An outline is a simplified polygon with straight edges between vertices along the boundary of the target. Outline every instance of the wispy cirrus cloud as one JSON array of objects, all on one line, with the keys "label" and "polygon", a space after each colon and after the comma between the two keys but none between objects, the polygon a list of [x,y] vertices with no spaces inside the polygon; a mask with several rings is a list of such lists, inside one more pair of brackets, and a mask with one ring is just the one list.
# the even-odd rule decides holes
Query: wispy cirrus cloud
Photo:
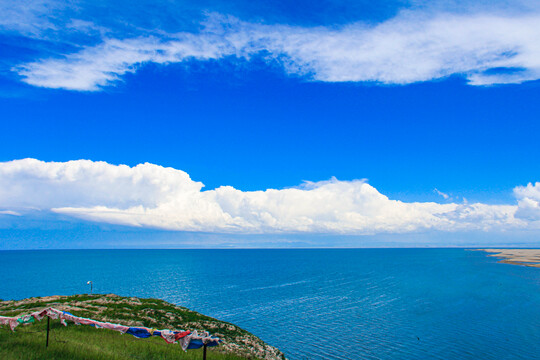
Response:
[{"label": "wispy cirrus cloud", "polygon": [[530,201],[535,201],[540,184],[515,188],[518,205],[491,205],[479,203],[464,203],[406,202],[389,199],[364,180],[348,181],[332,180],[305,184],[295,188],[242,191],[225,185],[214,190],[203,191],[203,184],[193,180],[183,171],[146,163],[134,167],[82,160],[59,163],[25,159],[0,163],[0,207],[5,211],[15,211],[23,215],[27,209],[48,211],[97,222],[182,231],[247,234],[297,233],[352,234],[406,233],[432,230],[445,232],[462,231],[493,231],[538,228],[538,219],[530,216]]},{"label": "wispy cirrus cloud", "polygon": [[51,59],[18,66],[15,70],[23,77],[25,82],[36,86],[74,90],[95,91],[111,85],[120,80],[122,75],[134,72],[142,65],[149,62],[161,64],[180,62],[189,59],[205,60],[221,58],[227,54],[232,54],[234,49],[216,36],[197,36],[190,34],[180,34],[173,40],[165,40],[154,37],[139,38],[122,40],[110,39],[94,47],[87,48],[78,53],[58,59]]},{"label": "wispy cirrus cloud", "polygon": [[22,81],[35,86],[85,91],[96,91],[115,84],[125,73],[132,72],[147,63],[167,64],[193,60],[203,61],[228,58],[246,60],[256,57],[281,64],[287,73],[315,81],[334,82],[370,82],[386,84],[405,84],[439,79],[454,75],[463,76],[472,85],[486,85],[521,82],[540,78],[540,45],[537,40],[540,36],[540,13],[525,13],[508,16],[477,13],[465,14],[404,12],[395,18],[373,25],[356,23],[338,27],[306,27],[283,25],[267,25],[242,21],[238,19],[217,14],[211,15],[198,32],[162,33],[122,39],[108,37],[96,45],[85,47],[80,51],[57,58],[47,58],[16,66],[12,69],[21,76]]},{"label": "wispy cirrus cloud", "polygon": [[441,196],[446,200],[447,200],[451,197],[449,195],[435,188],[434,190],[434,194],[435,193]]}]

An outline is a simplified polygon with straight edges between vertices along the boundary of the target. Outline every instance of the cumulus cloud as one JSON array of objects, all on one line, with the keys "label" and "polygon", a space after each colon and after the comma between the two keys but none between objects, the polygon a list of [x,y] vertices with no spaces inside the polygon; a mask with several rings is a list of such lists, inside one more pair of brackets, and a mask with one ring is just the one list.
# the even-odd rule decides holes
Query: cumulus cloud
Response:
[{"label": "cumulus cloud", "polygon": [[518,200],[519,208],[516,214],[516,217],[527,220],[537,222],[540,228],[540,182],[536,182],[535,184],[530,183],[526,186],[519,186],[514,189],[514,193]]},{"label": "cumulus cloud", "polygon": [[269,25],[245,22],[232,17],[211,14],[199,32],[151,35],[124,39],[108,38],[97,44],[59,58],[48,58],[16,66],[13,70],[19,74],[24,82],[36,86],[88,91],[95,91],[114,84],[125,74],[147,63],[167,64],[193,60],[223,59],[229,57],[246,60],[256,56],[281,64],[287,73],[302,76],[313,80],[331,82],[371,82],[387,84],[406,84],[443,78],[456,74],[465,77],[471,85],[485,85],[521,82],[540,78],[540,45],[537,40],[540,36],[540,13],[529,13],[502,15],[474,13],[470,14],[428,13],[408,11],[384,22],[373,25],[358,23],[337,27],[305,27],[285,25]]},{"label": "cumulus cloud", "polygon": [[[524,228],[528,227],[528,219],[516,216],[522,205],[500,205],[417,202],[410,203],[389,199],[364,180],[348,181],[331,180],[304,184],[296,188],[243,191],[225,185],[214,190],[203,191],[203,184],[193,180],[183,171],[147,163],[133,167],[83,160],[64,162],[46,162],[30,159],[0,163],[0,207],[6,211],[45,210],[97,222],[183,231],[256,234],[283,233],[367,234],[388,233],[399,233],[428,230],[453,231],[481,230],[485,231]],[[538,193],[538,189],[526,187],[515,192],[524,194],[521,199],[528,198],[531,191]]]}]

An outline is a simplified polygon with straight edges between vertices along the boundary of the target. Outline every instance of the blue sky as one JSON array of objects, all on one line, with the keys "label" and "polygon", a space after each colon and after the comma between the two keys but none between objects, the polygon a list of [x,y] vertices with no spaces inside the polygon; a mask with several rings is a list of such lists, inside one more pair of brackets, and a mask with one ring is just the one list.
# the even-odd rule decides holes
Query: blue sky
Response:
[{"label": "blue sky", "polygon": [[[115,238],[119,234],[144,234],[137,247],[165,246],[169,242],[150,238],[173,239],[171,247],[183,246],[195,237],[208,246],[286,246],[288,239],[299,239],[315,246],[360,246],[382,244],[377,237],[390,236],[392,244],[406,238],[409,245],[430,243],[426,238],[445,238],[433,244],[453,246],[464,236],[483,243],[488,234],[504,243],[536,241],[540,222],[539,121],[540,69],[537,22],[540,18],[540,6],[528,1],[498,2],[423,1],[223,2],[92,2],[30,1],[23,4],[0,1],[0,159],[5,170],[0,169],[0,248],[84,246],[74,240],[84,234],[101,246],[115,247],[114,240],[99,242],[96,237]],[[188,200],[178,188],[188,187],[208,201],[190,219],[178,218],[179,209],[187,211],[204,200]],[[127,179],[132,183],[143,180],[132,192],[155,193],[154,199],[108,192]],[[36,240],[36,235],[52,226],[65,240]],[[160,168],[133,170],[144,162]],[[12,163],[29,157],[43,162]],[[356,200],[341,209],[344,197]],[[313,206],[323,209],[315,214],[305,209]],[[306,240],[314,236],[324,239],[314,244]],[[70,162],[81,158],[93,161],[85,164]],[[117,170],[119,164],[127,164],[132,170]],[[154,187],[167,182],[167,189]],[[40,198],[32,193],[51,194]],[[274,240],[260,241],[262,235]]]}]

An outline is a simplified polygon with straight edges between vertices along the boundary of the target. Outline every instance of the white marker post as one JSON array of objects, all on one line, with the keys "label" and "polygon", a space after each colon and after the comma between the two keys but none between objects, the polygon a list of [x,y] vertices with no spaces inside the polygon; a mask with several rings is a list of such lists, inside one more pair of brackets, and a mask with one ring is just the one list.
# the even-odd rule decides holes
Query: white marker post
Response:
[{"label": "white marker post", "polygon": [[90,294],[94,293],[93,292],[93,282],[92,281],[88,281],[87,284],[89,284],[91,289]]}]

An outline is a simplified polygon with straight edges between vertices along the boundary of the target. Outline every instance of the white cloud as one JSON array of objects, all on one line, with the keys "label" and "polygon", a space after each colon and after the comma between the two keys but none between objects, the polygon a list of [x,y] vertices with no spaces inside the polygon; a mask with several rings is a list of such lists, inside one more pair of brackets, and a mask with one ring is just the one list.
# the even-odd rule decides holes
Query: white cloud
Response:
[{"label": "white cloud", "polygon": [[435,188],[434,191],[437,194],[441,196],[446,200],[447,200],[451,197],[449,195]]},{"label": "white cloud", "polygon": [[223,44],[220,39],[212,36],[195,36],[188,34],[177,35],[175,40],[164,41],[154,37],[137,38],[124,40],[108,39],[101,44],[84,50],[61,59],[45,60],[19,66],[17,70],[27,83],[36,86],[76,90],[95,91],[102,87],[110,85],[121,79],[121,76],[131,72],[135,72],[141,64],[150,62],[162,64],[182,61],[188,58],[203,60],[213,59],[221,57],[228,53],[232,53],[230,48]]},{"label": "white cloud", "polygon": [[308,183],[296,188],[244,192],[229,186],[220,187],[214,190],[202,191],[203,184],[192,180],[186,172],[147,163],[132,167],[82,160],[59,163],[25,159],[0,163],[0,207],[24,213],[24,209],[47,210],[91,221],[174,230],[226,233],[307,233],[354,234],[399,233],[429,230],[452,231],[481,230],[485,231],[527,228],[529,220],[515,216],[518,205],[499,205],[420,202],[409,203],[390,199],[363,180],[349,181],[330,180],[322,182]]},{"label": "white cloud", "polygon": [[505,83],[517,83],[540,78],[540,44],[537,40],[540,36],[540,13],[502,15],[425,13],[408,11],[377,25],[358,23],[338,28],[324,27],[307,28],[287,25],[267,25],[243,22],[231,17],[211,15],[199,33],[164,34],[123,39],[106,39],[100,44],[60,58],[46,59],[20,65],[13,69],[29,84],[43,87],[93,91],[113,84],[125,74],[146,63],[168,64],[193,59],[201,60],[218,59],[231,56],[248,60],[254,56],[262,56],[268,61],[279,61],[287,72],[320,81],[337,82],[345,81],[402,84],[438,79],[457,74],[463,76],[473,85],[487,85]]},{"label": "white cloud", "polygon": [[6,215],[17,216],[21,216],[21,214],[15,211],[5,210],[0,210],[0,215]]},{"label": "white cloud", "polygon": [[0,29],[4,29],[10,31],[15,31],[27,35],[36,35],[45,31],[56,28],[56,27],[47,14],[51,15],[56,12],[60,11],[67,6],[57,1],[45,0],[37,0],[29,1],[0,1]]},{"label": "white cloud", "polygon": [[515,188],[514,191],[515,196],[518,198],[518,203],[519,207],[517,212],[516,217],[530,221],[536,222],[538,227],[540,228],[540,182],[536,182],[535,184],[530,183],[526,186],[520,186]]}]

